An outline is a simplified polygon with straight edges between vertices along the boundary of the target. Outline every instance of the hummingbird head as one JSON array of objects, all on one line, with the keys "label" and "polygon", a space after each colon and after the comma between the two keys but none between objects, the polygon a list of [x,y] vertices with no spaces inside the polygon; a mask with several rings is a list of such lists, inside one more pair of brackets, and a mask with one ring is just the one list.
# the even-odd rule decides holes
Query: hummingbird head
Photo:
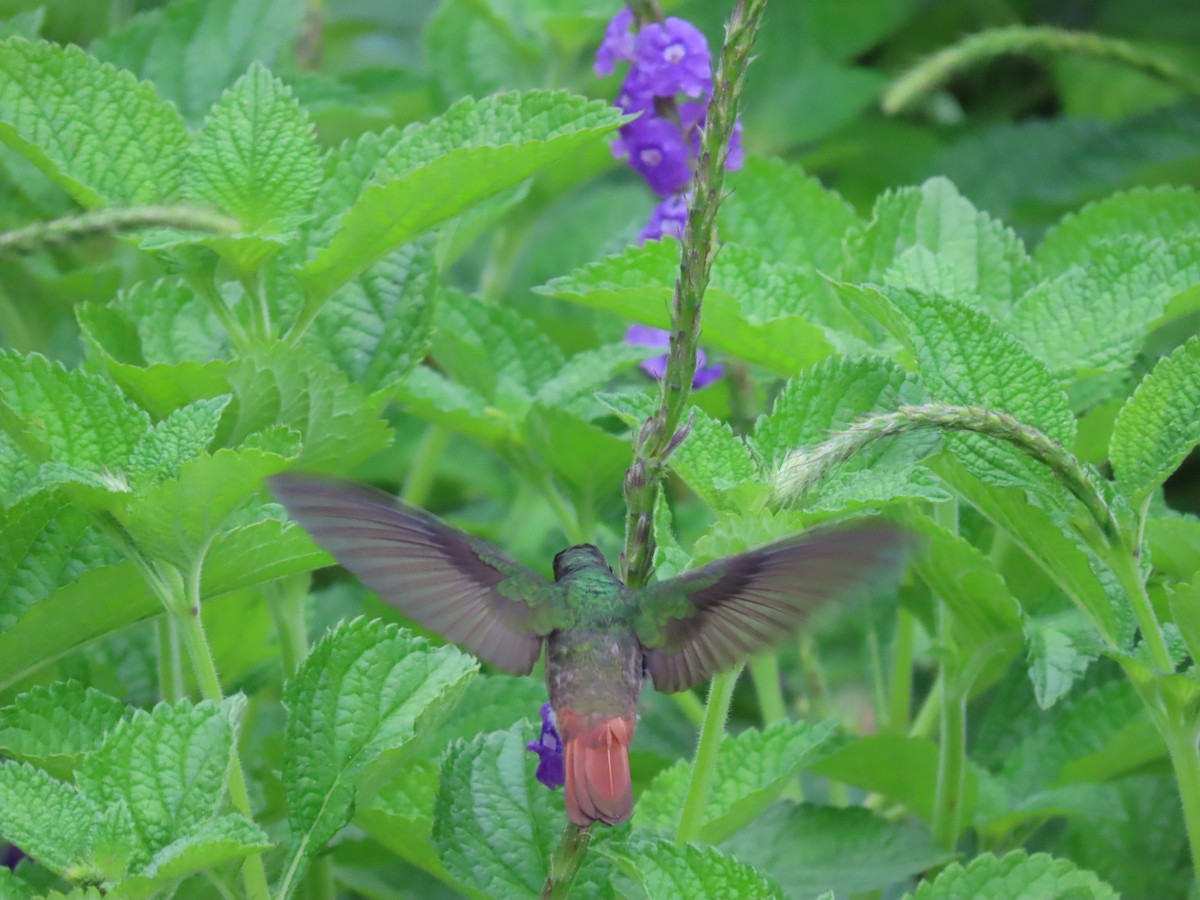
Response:
[{"label": "hummingbird head", "polygon": [[581,544],[569,547],[559,552],[554,558],[553,567],[556,582],[583,570],[599,568],[611,570],[604,556],[596,546],[591,544]]}]

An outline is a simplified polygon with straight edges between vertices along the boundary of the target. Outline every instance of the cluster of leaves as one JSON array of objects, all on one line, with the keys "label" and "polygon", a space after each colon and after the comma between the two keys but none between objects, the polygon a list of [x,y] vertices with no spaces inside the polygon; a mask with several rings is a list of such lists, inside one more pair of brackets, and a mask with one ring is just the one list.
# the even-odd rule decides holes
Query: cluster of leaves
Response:
[{"label": "cluster of leaves", "polygon": [[[542,891],[563,819],[560,798],[538,785],[526,744],[545,691],[536,681],[479,673],[470,658],[426,638],[343,580],[310,591],[310,573],[330,562],[263,492],[262,478],[292,468],[398,480],[411,501],[441,508],[539,568],[569,539],[617,549],[619,483],[654,391],[632,368],[645,352],[618,339],[629,319],[664,328],[681,249],[671,240],[621,249],[647,211],[641,193],[613,188],[604,140],[623,120],[607,103],[542,87],[556,68],[584,60],[615,4],[588,0],[511,9],[444,0],[426,31],[430,78],[448,100],[475,93],[433,117],[395,67],[337,75],[315,68],[302,0],[179,0],[137,15],[82,48],[37,39],[57,21],[32,11],[0,23],[0,167],[5,227],[82,209],[212,207],[231,223],[215,231],[147,224],[121,237],[1,261],[0,408],[0,836],[33,857],[0,877],[0,896],[307,896],[536,897]],[[703,344],[728,361],[734,377],[699,395],[690,437],[670,458],[676,482],[654,521],[659,574],[763,543],[826,518],[885,512],[925,539],[908,584],[778,657],[788,703],[813,721],[743,711],[721,745],[696,844],[674,843],[691,778],[695,698],[645,697],[633,758],[637,805],[631,825],[596,834],[575,886],[580,896],[846,896],[891,888],[918,898],[1182,896],[1191,877],[1178,782],[1195,775],[1200,637],[1200,524],[1163,503],[1161,486],[1200,440],[1200,343],[1193,336],[1200,276],[1200,194],[1179,186],[1121,192],[1062,218],[1033,249],[942,177],[885,192],[861,210],[794,164],[756,157],[732,180],[703,318]],[[881,80],[853,57],[888,36],[902,47],[905,3],[844,19],[828,3],[804,3],[811,47],[758,78],[746,114],[748,144],[767,149],[824,136],[865,108]],[[1004,412],[1036,437],[1022,448],[945,422],[976,410]],[[871,670],[879,688],[856,708],[877,727],[837,726],[826,679],[871,690]],[[780,116],[781,97],[822,76],[828,118]],[[842,466],[822,468],[843,428],[879,426]],[[1095,502],[1064,488],[1064,455]],[[767,29],[764,60],[778,41],[796,29]]]}]

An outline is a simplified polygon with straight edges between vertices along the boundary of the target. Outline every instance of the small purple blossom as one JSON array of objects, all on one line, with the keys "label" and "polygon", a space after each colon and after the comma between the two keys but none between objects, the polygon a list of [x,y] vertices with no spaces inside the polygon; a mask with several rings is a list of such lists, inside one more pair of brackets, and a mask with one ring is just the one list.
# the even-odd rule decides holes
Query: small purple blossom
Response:
[{"label": "small purple blossom", "polygon": [[634,23],[633,12],[627,7],[623,7],[609,23],[605,30],[604,38],[596,53],[593,70],[601,78],[612,74],[617,61],[633,61],[635,57],[635,39],[632,27]]},{"label": "small purple blossom", "polygon": [[8,845],[0,853],[0,867],[2,867],[15,870],[19,862],[26,857],[22,850],[14,845]]},{"label": "small purple blossom", "polygon": [[[670,349],[670,333],[664,330],[635,323],[626,330],[625,339],[627,343],[657,348]],[[703,350],[697,349],[696,354],[697,367],[692,382],[692,388],[698,390],[708,386],[721,377],[724,369],[722,364],[707,365],[707,357]],[[642,362],[639,367],[652,377],[660,380],[665,376],[669,354],[665,353]]]},{"label": "small purple blossom", "polygon": [[536,773],[536,778],[549,789],[555,789],[565,784],[565,771],[562,741],[556,729],[554,713],[551,705],[548,701],[541,708],[542,727],[539,739],[528,743],[525,748],[529,751],[537,753],[539,757]]},{"label": "small purple blossom", "polygon": [[680,92],[692,98],[708,98],[712,91],[711,56],[706,38],[695,26],[683,19],[669,17],[662,23],[649,23],[636,36],[634,65],[641,73],[649,90],[657,97],[672,97]]},{"label": "small purple blossom", "polygon": [[637,243],[642,244],[649,240],[659,240],[666,236],[682,239],[686,225],[689,197],[686,193],[672,195],[659,203],[652,212],[650,218],[639,234]]},{"label": "small purple blossom", "polygon": [[629,124],[627,133],[622,137],[622,148],[628,156],[630,166],[642,175],[651,189],[664,198],[682,190],[691,182],[692,174],[689,150],[677,126],[666,119],[643,116]]}]

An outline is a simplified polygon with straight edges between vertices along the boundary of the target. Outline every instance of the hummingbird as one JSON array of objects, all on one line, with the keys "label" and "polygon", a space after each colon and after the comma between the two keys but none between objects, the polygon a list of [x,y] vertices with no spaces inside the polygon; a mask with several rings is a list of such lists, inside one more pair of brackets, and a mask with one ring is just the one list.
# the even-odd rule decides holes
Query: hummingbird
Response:
[{"label": "hummingbird", "polygon": [[712,562],[678,576],[635,589],[623,584],[596,545],[570,545],[553,558],[553,582],[487,542],[372,487],[322,476],[288,473],[268,478],[272,492],[313,539],[384,600],[414,620],[512,675],[529,675],[545,646],[547,688],[564,750],[565,808],[571,823],[584,828],[597,821],[612,825],[629,820],[633,806],[629,762],[640,691],[647,676],[658,690],[669,693],[687,689],[795,633],[817,606],[854,594],[899,570],[908,552],[908,533],[888,522],[866,520],[831,530],[800,534],[760,548]]}]

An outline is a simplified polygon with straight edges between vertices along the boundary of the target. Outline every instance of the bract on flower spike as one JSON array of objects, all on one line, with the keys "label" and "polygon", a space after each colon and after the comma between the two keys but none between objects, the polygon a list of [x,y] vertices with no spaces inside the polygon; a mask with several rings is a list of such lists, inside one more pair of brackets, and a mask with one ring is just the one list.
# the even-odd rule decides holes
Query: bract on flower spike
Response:
[{"label": "bract on flower spike", "polygon": [[[587,543],[566,548],[553,559],[553,581],[524,566],[499,549],[373,488],[322,476],[285,474],[268,479],[272,492],[314,539],[387,603],[507,672],[528,675],[545,646],[550,710],[543,710],[541,735],[530,747],[539,755],[538,777],[550,787],[562,779],[566,812],[575,825],[625,822],[633,810],[628,751],[635,730],[639,692],[647,674],[659,690],[674,692],[696,685],[758,650],[790,637],[822,603],[850,595],[898,568],[905,554],[906,536],[893,525],[875,520],[821,533],[796,536],[772,545],[714,562],[673,579],[632,590],[619,580],[598,548]],[[648,530],[652,525],[647,515],[637,526]]]}]

